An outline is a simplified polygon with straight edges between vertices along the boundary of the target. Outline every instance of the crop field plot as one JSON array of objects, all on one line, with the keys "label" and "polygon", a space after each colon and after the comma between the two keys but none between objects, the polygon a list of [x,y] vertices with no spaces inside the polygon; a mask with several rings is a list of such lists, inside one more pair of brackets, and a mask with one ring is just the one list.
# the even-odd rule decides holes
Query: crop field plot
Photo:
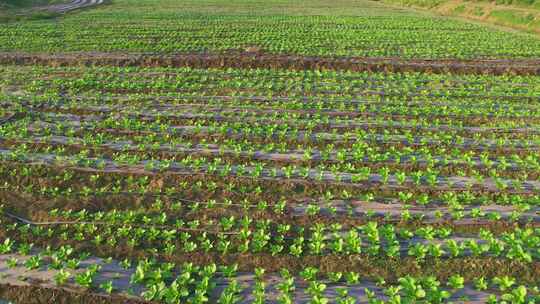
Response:
[{"label": "crop field plot", "polygon": [[540,38],[433,16],[363,0],[315,1],[197,1],[115,0],[51,19],[0,24],[0,302],[26,303],[314,303],[540,303]]},{"label": "crop field plot", "polygon": [[186,53],[220,53],[251,48],[262,49],[263,53],[334,57],[388,57],[442,59],[475,59],[490,58],[495,59],[540,58],[540,40],[534,37],[513,34],[459,21],[429,17],[398,9],[383,7],[375,2],[346,0],[335,1],[313,0],[307,6],[303,1],[291,0],[248,1],[244,0],[225,1],[195,0],[178,1],[170,0],[116,0],[81,14],[68,15],[60,20],[5,24],[0,29],[0,51],[53,52],[128,52],[169,54]]}]

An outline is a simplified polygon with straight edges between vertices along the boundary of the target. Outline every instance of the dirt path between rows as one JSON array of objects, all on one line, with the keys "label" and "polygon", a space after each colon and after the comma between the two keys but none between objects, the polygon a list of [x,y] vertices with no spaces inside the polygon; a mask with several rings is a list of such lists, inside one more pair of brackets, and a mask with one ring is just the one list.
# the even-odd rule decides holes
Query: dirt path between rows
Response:
[{"label": "dirt path between rows", "polygon": [[0,64],[9,65],[37,65],[60,66],[109,66],[178,67],[209,68],[273,68],[303,70],[339,70],[381,72],[420,72],[466,74],[484,74],[499,75],[504,74],[527,75],[540,75],[540,59],[495,59],[473,60],[443,59],[439,60],[429,59],[373,58],[362,58],[358,57],[344,58],[317,57],[240,52],[197,54],[156,55],[86,52],[58,54],[37,54],[13,52],[0,52]]}]

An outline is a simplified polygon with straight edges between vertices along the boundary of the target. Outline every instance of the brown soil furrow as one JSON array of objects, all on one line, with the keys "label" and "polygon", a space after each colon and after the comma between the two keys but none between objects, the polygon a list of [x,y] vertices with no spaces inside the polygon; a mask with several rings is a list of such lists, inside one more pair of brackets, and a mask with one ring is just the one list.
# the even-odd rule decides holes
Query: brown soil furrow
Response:
[{"label": "brown soil furrow", "polygon": [[[272,203],[267,205],[271,210],[261,210],[257,204],[231,204],[213,200],[211,209],[208,201],[187,199],[185,193],[172,194],[160,193],[115,192],[95,193],[70,192],[70,197],[54,198],[30,195],[16,191],[7,192],[0,190],[6,209],[38,221],[46,221],[50,219],[49,211],[55,209],[79,211],[83,209],[89,212],[101,212],[125,210],[146,210],[151,215],[151,204],[155,202],[155,198],[159,198],[168,206],[174,202],[182,202],[186,209],[178,211],[168,210],[168,215],[172,218],[181,218],[187,221],[201,219],[219,219],[232,216],[240,218],[249,210],[250,216],[255,220],[270,220],[276,224],[294,224],[308,227],[318,223],[332,224],[338,222],[345,228],[364,225],[368,222],[377,222],[382,225],[391,223],[403,228],[414,229],[427,225],[451,228],[454,232],[469,235],[487,228],[496,235],[509,231],[517,227],[540,227],[540,210],[534,207],[529,210],[520,212],[520,207],[512,205],[468,205],[463,209],[464,217],[457,219],[451,217],[452,210],[448,205],[437,202],[424,207],[417,204],[407,205],[397,199],[377,198],[372,201],[348,200],[338,200],[326,201],[321,198],[290,199],[285,204],[284,212],[276,212],[272,209],[278,204]],[[307,212],[308,206],[319,206],[321,211],[316,214]],[[489,213],[497,213],[502,220],[489,219],[485,216]],[[187,207],[195,204],[205,206],[197,211],[192,211]],[[470,215],[474,208],[484,213],[477,217]],[[411,215],[410,220],[405,221],[402,216],[406,209]],[[518,212],[519,218],[513,218],[513,212]],[[335,207],[335,211],[330,211],[330,206]],[[438,207],[441,212],[439,216],[436,212]],[[20,206],[24,201],[24,207]]]},{"label": "brown soil furrow", "polygon": [[[169,255],[162,252],[154,254],[154,257],[162,261],[173,262],[179,265],[185,262],[191,262],[195,264],[206,264],[215,263],[219,265],[231,265],[237,263],[240,271],[252,271],[257,267],[263,267],[269,272],[277,272],[286,267],[295,274],[309,266],[320,268],[320,274],[338,271],[355,271],[360,272],[371,278],[382,277],[390,282],[394,281],[399,277],[407,275],[421,276],[432,275],[444,280],[457,272],[469,280],[484,276],[512,275],[518,277],[522,282],[534,283],[540,272],[540,262],[536,261],[529,263],[497,257],[464,257],[448,259],[428,259],[424,262],[418,262],[416,258],[412,257],[391,258],[383,256],[374,257],[364,254],[337,255],[333,254],[319,255],[304,255],[299,258],[291,255],[281,255],[273,256],[268,253],[236,253],[224,254],[217,252],[194,252],[190,253],[180,252]],[[126,257],[139,259],[147,255],[147,250],[130,247],[123,243],[119,243],[115,246],[104,244],[98,248],[91,242],[83,243],[70,239],[66,240],[42,238],[35,238],[35,245],[44,247],[52,241],[58,241],[58,246],[68,244],[78,250],[83,250],[101,256],[110,256],[114,258],[124,259]],[[10,237],[16,241],[21,238],[20,234],[10,233]],[[5,232],[0,229],[0,236],[5,236]]]},{"label": "brown soil furrow", "polygon": [[378,72],[410,72],[414,71],[436,73],[481,74],[492,74],[499,75],[508,73],[522,75],[540,75],[540,61],[536,59],[522,60],[429,60],[425,59],[405,60],[394,58],[328,58],[250,53],[196,54],[162,55],[127,54],[88,52],[49,55],[45,54],[9,53],[0,53],[0,64],[31,65],[70,66],[76,65],[95,66],[134,66],[157,67],[163,66],[172,67],[219,68],[229,67],[238,68],[263,68],[304,69],[318,70],[325,69]]},{"label": "brown soil furrow", "polygon": [[[321,171],[308,168],[304,173],[298,172],[288,173],[283,169],[274,168],[271,170],[267,168],[257,168],[248,166],[222,165],[198,165],[197,169],[174,162],[168,162],[166,168],[158,169],[159,164],[155,161],[144,161],[129,165],[122,164],[106,159],[88,159],[97,167],[87,166],[80,166],[76,157],[40,153],[24,155],[24,159],[10,160],[13,154],[13,150],[0,149],[0,155],[6,159],[29,165],[43,165],[67,168],[89,172],[115,173],[126,174],[161,174],[187,176],[200,173],[212,175],[227,171],[226,175],[241,177],[259,181],[278,181],[290,184],[301,184],[310,183],[319,184],[342,185],[362,189],[368,187],[380,186],[393,191],[409,191],[413,189],[425,191],[463,191],[467,190],[480,191],[491,193],[508,193],[530,195],[538,194],[540,190],[540,182],[531,180],[520,182],[518,189],[511,180],[501,179],[497,182],[491,178],[486,178],[481,181],[468,177],[451,176],[447,177],[438,177],[430,183],[423,179],[417,184],[408,176],[400,183],[395,175],[389,175],[386,180],[379,174],[368,174],[365,178],[353,183],[353,174],[338,172]],[[259,172],[253,177],[254,172]]]},{"label": "brown soil furrow", "polygon": [[[246,161],[255,160],[276,166],[292,164],[299,164],[312,167],[318,164],[331,164],[347,162],[352,164],[366,166],[376,170],[383,167],[394,169],[420,170],[429,167],[441,168],[445,172],[451,168],[475,168],[483,171],[500,167],[500,161],[490,159],[490,167],[478,157],[473,157],[468,161],[452,158],[435,157],[428,160],[421,156],[413,154],[403,155],[399,158],[391,158],[384,160],[373,160],[367,156],[355,157],[353,153],[345,153],[342,159],[338,159],[337,154],[333,152],[323,157],[323,152],[318,150],[311,150],[308,157],[304,156],[305,150],[293,150],[282,152],[248,151],[237,151],[223,148],[216,145],[187,147],[166,145],[152,146],[151,150],[142,149],[130,141],[104,142],[97,146],[85,145],[82,138],[76,137],[55,136],[43,137],[35,136],[22,140],[0,139],[0,147],[12,149],[23,143],[29,149],[35,148],[60,147],[67,148],[65,152],[78,153],[82,151],[94,151],[101,155],[110,157],[119,152],[125,152],[146,156],[150,155],[163,159],[192,156],[196,158],[203,157],[210,161],[216,158],[234,161]],[[537,178],[536,167],[525,164],[520,165],[511,161],[505,163],[505,169],[500,171],[502,177],[508,177],[509,172],[521,173],[529,171],[528,177],[532,179]],[[413,163],[412,157],[416,158]]]},{"label": "brown soil furrow", "polygon": [[[149,302],[143,300],[133,299],[129,299],[125,297],[117,296],[106,296],[86,291],[75,291],[62,288],[41,285],[41,282],[36,282],[28,283],[24,285],[10,283],[4,284],[0,282],[0,298],[11,301],[14,303],[35,304],[55,303],[56,304],[148,304]],[[29,281],[34,281],[30,279]]]},{"label": "brown soil furrow", "polygon": [[[487,240],[474,236],[462,236],[455,233],[450,236],[442,238],[434,236],[428,239],[418,236],[414,236],[408,239],[396,238],[395,240],[400,249],[397,258],[403,258],[408,256],[408,250],[412,247],[418,244],[428,245],[433,244],[444,246],[451,240],[461,244],[467,243],[473,241],[481,245],[486,244]],[[52,227],[61,225],[66,230],[75,230],[74,227],[82,225],[95,225],[100,226],[103,224],[109,227],[124,227],[128,226],[134,228],[142,227],[140,225],[125,223],[75,222],[59,222],[35,223],[24,221],[23,223],[33,226],[41,226]],[[233,238],[241,233],[236,228],[225,232],[219,232],[207,231],[204,229],[193,229],[192,235],[199,235],[206,232],[212,239],[217,235],[227,235]],[[336,232],[325,231],[325,241],[330,241],[335,240],[339,237],[344,237],[350,230],[349,229]],[[386,238],[382,237],[375,243],[379,245],[383,252],[388,249],[390,244]],[[461,258],[473,255],[470,249],[464,249],[459,256]],[[365,242],[361,244],[362,252],[368,252],[371,242]],[[283,238],[290,245],[298,235],[290,235]],[[145,229],[166,229],[159,225],[144,225]],[[368,239],[368,236],[361,230],[358,234],[361,239]],[[485,257],[497,257],[489,252],[485,252],[480,256]],[[452,257],[451,253],[445,252],[439,257],[448,258]],[[310,233],[300,235],[309,241],[311,237]],[[167,229],[173,229],[181,231],[190,231],[187,229],[180,229],[173,226]],[[101,231],[97,230],[94,234],[90,233],[90,236],[96,235]],[[504,239],[494,238],[497,240],[506,243]],[[179,239],[171,241],[174,243],[181,242]],[[153,244],[150,240],[146,245]],[[343,253],[344,256],[352,254]],[[286,253],[284,255],[291,255]],[[48,237],[42,238],[42,240]]]},{"label": "brown soil furrow", "polygon": [[[102,259],[91,256],[83,262],[85,266],[82,270],[87,269],[91,262],[102,266],[102,270],[97,273],[96,282],[105,282],[111,279],[111,275],[115,274],[114,282],[116,289],[124,296],[110,296],[97,290],[85,291],[72,282],[62,286],[57,286],[54,282],[54,275],[59,271],[52,269],[39,269],[27,273],[21,266],[8,270],[9,274],[0,285],[0,297],[26,304],[49,303],[70,304],[92,303],[99,304],[128,304],[149,303],[136,296],[127,296],[130,276],[136,272],[133,266],[125,269],[120,266],[118,260],[107,263]],[[338,282],[332,282],[320,277],[320,281],[329,286],[322,295],[332,301],[336,300],[338,296],[337,289],[346,288],[350,296],[363,301],[368,301],[365,290],[367,287],[381,299],[386,299],[382,287],[376,285],[374,281],[364,281],[354,284],[346,284],[343,279]],[[242,288],[238,295],[240,300],[239,304],[253,303],[253,287],[257,280],[253,272],[239,272],[235,278]],[[272,304],[280,303],[277,300],[282,293],[277,286],[284,279],[276,274],[266,274],[263,279],[266,287],[266,302]],[[452,293],[451,300],[457,300],[466,295],[469,299],[468,303],[484,303],[490,293],[474,290],[471,286],[467,286],[458,292]],[[309,283],[298,276],[295,280],[293,295],[296,303],[307,304],[311,298],[307,289]],[[210,299],[215,301],[230,281],[219,274],[212,279],[216,284],[216,288],[211,291]],[[0,265],[5,267],[7,258],[15,258],[24,263],[30,257],[17,254],[11,254],[0,258]],[[28,278],[24,281],[16,276],[22,273]],[[139,293],[144,288],[138,288]],[[76,273],[82,273],[79,269]]]}]

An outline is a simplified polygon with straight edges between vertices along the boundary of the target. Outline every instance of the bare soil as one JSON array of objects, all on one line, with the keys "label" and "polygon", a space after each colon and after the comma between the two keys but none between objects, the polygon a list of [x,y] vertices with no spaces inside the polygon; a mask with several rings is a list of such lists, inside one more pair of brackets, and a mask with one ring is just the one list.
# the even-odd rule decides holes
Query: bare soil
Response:
[{"label": "bare soil", "polygon": [[51,54],[9,53],[0,53],[0,64],[30,65],[69,66],[133,66],[156,67],[233,68],[274,68],[304,70],[342,70],[380,72],[417,72],[440,73],[469,74],[486,74],[499,75],[504,74],[527,75],[540,75],[540,59],[496,59],[474,60],[445,59],[441,60],[420,59],[380,58],[343,58],[296,56],[246,52],[230,52],[218,54],[200,54],[152,55],[88,52],[81,53]]}]

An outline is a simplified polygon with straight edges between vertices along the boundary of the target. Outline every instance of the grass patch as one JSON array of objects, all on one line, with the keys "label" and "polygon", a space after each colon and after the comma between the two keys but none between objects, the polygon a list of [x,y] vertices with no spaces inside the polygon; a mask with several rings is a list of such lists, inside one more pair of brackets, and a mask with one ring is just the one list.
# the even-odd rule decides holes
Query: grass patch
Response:
[{"label": "grass patch", "polygon": [[36,20],[51,19],[57,17],[59,14],[53,12],[43,11],[33,11],[32,8],[35,7],[56,4],[61,3],[65,3],[65,0],[0,0],[0,7],[2,10],[0,13],[0,23],[12,22],[27,21]]},{"label": "grass patch", "polygon": [[5,6],[5,7],[16,8],[27,8],[37,6],[47,5],[61,3],[66,2],[62,0],[0,0],[0,7]]},{"label": "grass patch", "polygon": [[478,6],[477,6],[472,10],[472,14],[475,16],[476,16],[480,17],[484,15],[484,11],[482,7]]},{"label": "grass patch", "polygon": [[58,13],[50,12],[46,12],[40,11],[42,12],[33,12],[21,14],[22,13],[16,14],[18,13],[0,13],[0,23],[15,22],[25,21],[40,20],[52,19],[58,17],[59,15]]},{"label": "grass patch", "polygon": [[422,6],[420,7],[431,8],[436,7],[445,2],[443,1],[424,0],[405,0],[405,3],[409,5]]},{"label": "grass patch", "polygon": [[528,25],[534,21],[534,15],[530,13],[524,14],[510,10],[495,10],[491,12],[490,17],[491,17],[498,21],[510,24],[523,25]]},{"label": "grass patch", "polygon": [[390,0],[386,1],[383,2],[385,2],[398,4],[406,6],[413,6],[431,9],[432,8],[436,7],[445,2],[444,0],[435,0],[437,1],[429,0]]},{"label": "grass patch", "polygon": [[531,8],[529,7],[536,8],[540,8],[540,0],[490,0],[492,1],[486,0],[467,0],[467,2],[483,3],[487,3],[492,2],[498,5],[517,6]]},{"label": "grass patch", "polygon": [[465,5],[461,5],[457,6],[457,7],[453,9],[453,13],[458,15],[464,13],[465,11]]},{"label": "grass patch", "polygon": [[406,6],[410,6],[427,9],[443,15],[449,15],[463,17],[473,19],[481,19],[486,22],[490,23],[522,30],[531,33],[540,33],[540,0],[459,0],[454,2],[447,0],[384,0],[384,2],[394,3]]}]

